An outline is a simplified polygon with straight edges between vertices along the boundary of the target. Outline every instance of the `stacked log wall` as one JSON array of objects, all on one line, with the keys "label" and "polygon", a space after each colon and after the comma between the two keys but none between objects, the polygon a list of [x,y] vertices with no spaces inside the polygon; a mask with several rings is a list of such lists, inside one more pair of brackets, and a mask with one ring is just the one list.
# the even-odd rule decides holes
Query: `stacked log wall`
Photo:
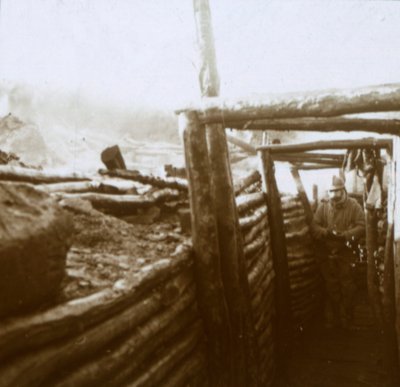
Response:
[{"label": "stacked log wall", "polygon": [[286,194],[281,196],[287,247],[292,308],[295,325],[300,327],[311,319],[320,305],[322,298],[322,283],[316,259],[313,240],[311,234],[309,225],[307,224],[305,211],[299,195],[292,195]]},{"label": "stacked log wall", "polygon": [[204,385],[207,379],[207,360],[202,321],[197,308],[196,293],[190,249],[186,246],[169,259],[161,259],[150,265],[144,266],[137,272],[129,277],[116,281],[113,286],[86,297],[70,301],[40,312],[2,320],[0,326],[0,386],[91,386],[108,385],[153,386],[162,384],[167,386]]},{"label": "stacked log wall", "polygon": [[264,194],[260,190],[260,179],[243,193],[237,197],[237,207],[239,214],[239,222],[244,248],[244,253],[250,292],[252,311],[256,334],[256,342],[258,347],[259,359],[260,380],[263,386],[267,386],[271,385],[274,379],[275,369],[275,354],[273,330],[273,324],[275,312],[274,297],[274,272],[270,244],[266,202]]}]

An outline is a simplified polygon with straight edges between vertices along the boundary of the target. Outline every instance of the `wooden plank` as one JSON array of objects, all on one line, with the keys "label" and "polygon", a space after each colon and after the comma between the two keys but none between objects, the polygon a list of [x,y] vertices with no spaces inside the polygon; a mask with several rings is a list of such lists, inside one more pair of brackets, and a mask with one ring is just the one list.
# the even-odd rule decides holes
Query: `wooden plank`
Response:
[{"label": "wooden plank", "polygon": [[249,174],[242,178],[236,182],[235,181],[234,188],[235,194],[236,196],[243,192],[245,189],[256,183],[261,181],[261,177],[259,172],[256,169]]},{"label": "wooden plank", "polygon": [[200,311],[203,318],[208,339],[210,377],[215,385],[229,385],[232,372],[231,349],[232,349],[230,321],[222,281],[216,218],[215,217],[215,203],[212,195],[211,180],[211,169],[208,154],[205,130],[198,122],[196,112],[179,115],[180,132],[183,137],[186,165],[188,173],[190,206],[192,223],[192,238],[195,262],[195,273],[198,291],[198,299]]},{"label": "wooden plank", "polygon": [[203,99],[198,105],[187,107],[177,112],[189,110],[197,110],[201,123],[211,123],[250,120],[268,118],[326,117],[331,117],[340,115],[373,112],[396,111],[400,110],[400,84],[389,84],[346,90],[327,90],[304,93],[273,95],[250,98],[226,100],[218,98]]},{"label": "wooden plank", "polygon": [[264,189],[267,194],[268,218],[270,237],[270,242],[273,259],[275,275],[275,296],[277,316],[276,326],[277,362],[279,369],[282,371],[284,367],[286,356],[288,352],[292,335],[292,320],[288,263],[285,234],[283,220],[283,216],[280,196],[277,185],[276,180],[273,160],[268,150],[260,152],[263,171],[263,175]]},{"label": "wooden plank", "polygon": [[281,153],[292,153],[316,150],[337,149],[343,149],[366,148],[370,147],[379,148],[390,148],[392,143],[392,139],[364,138],[365,139],[349,140],[334,140],[318,141],[306,143],[293,144],[279,145],[271,145],[261,146],[256,149],[260,150],[264,150],[268,149],[272,154]]},{"label": "wooden plank", "polygon": [[314,118],[274,119],[268,119],[248,121],[241,121],[225,122],[225,127],[228,128],[242,130],[259,130],[263,131],[268,130],[284,131],[288,130],[293,131],[318,131],[322,132],[343,131],[349,132],[358,130],[377,133],[400,134],[400,119],[384,119],[362,118],[340,117],[318,118]]}]

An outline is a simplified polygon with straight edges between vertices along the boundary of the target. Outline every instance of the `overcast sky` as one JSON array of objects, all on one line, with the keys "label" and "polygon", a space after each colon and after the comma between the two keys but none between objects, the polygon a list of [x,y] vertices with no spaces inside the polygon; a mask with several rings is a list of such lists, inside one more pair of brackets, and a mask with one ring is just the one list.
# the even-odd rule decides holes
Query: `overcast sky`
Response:
[{"label": "overcast sky", "polygon": [[[194,46],[194,20],[191,0],[1,0],[0,37],[0,79],[4,82],[26,82],[42,88],[62,89],[81,92],[89,96],[129,105],[135,104],[171,108],[198,97],[199,93]],[[221,0],[210,0],[222,95],[243,95],[255,92],[278,92],[337,87],[351,87],[400,81],[400,2],[390,1],[311,1]]]}]

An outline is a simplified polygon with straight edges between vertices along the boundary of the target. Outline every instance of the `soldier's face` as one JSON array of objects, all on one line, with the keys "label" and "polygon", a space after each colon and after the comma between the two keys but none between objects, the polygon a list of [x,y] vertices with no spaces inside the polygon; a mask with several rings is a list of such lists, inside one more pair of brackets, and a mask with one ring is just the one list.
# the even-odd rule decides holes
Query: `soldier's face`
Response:
[{"label": "soldier's face", "polygon": [[335,190],[329,191],[329,198],[331,202],[336,203],[340,202],[343,198],[344,194],[344,190],[342,189],[338,190]]}]

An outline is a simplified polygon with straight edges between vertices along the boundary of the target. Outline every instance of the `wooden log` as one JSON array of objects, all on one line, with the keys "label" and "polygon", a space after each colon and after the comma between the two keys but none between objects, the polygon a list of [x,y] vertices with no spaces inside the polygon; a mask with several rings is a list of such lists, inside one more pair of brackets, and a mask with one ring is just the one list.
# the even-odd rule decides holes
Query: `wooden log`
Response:
[{"label": "wooden log", "polygon": [[171,348],[164,348],[155,358],[148,368],[143,371],[141,375],[134,379],[129,383],[125,385],[128,387],[151,387],[161,385],[163,381],[171,372],[176,365],[182,362],[183,359],[187,358],[197,345],[201,334],[201,327],[199,323],[195,323],[193,327],[173,343]]},{"label": "wooden log", "polygon": [[210,123],[240,121],[268,118],[326,117],[369,112],[392,111],[400,110],[400,84],[388,84],[348,90],[327,90],[304,93],[274,95],[255,98],[230,100],[215,98],[204,99],[196,106],[189,107],[179,111],[189,110],[197,110],[201,123]]},{"label": "wooden log", "polygon": [[169,324],[150,340],[147,341],[133,357],[123,359],[123,363],[122,367],[115,375],[102,381],[102,385],[107,385],[111,386],[120,385],[124,385],[134,377],[144,365],[151,361],[157,351],[160,348],[173,341],[187,329],[190,325],[199,320],[198,310],[196,304],[191,304],[188,309],[183,310],[181,314],[177,317],[174,323]]},{"label": "wooden log", "polygon": [[295,161],[303,162],[330,161],[334,161],[339,163],[343,163],[344,158],[344,154],[330,153],[324,153],[312,151],[313,152],[305,152],[295,153],[291,152],[287,153],[281,152],[283,153],[276,153],[272,154],[273,161],[297,160]]},{"label": "wooden log", "polygon": [[[251,343],[253,334],[252,330],[253,326],[249,299],[247,278],[243,275],[245,268],[242,241],[239,234],[238,217],[235,204],[226,133],[222,125],[206,126],[209,149],[209,155],[212,166],[211,172],[216,206],[216,214],[223,283],[231,322],[233,345],[232,352],[229,354],[233,361],[232,377],[235,384],[240,385],[253,385],[257,376],[257,363],[254,358],[255,354]],[[202,96],[211,97],[217,96],[219,92],[219,83],[215,55],[211,18],[208,0],[193,0],[197,41],[201,61],[199,77]]]},{"label": "wooden log", "polygon": [[298,193],[299,196],[304,208],[306,221],[308,225],[312,225],[311,224],[313,220],[313,212],[302,182],[300,175],[297,169],[295,168],[291,168],[291,173],[295,181],[296,186]]},{"label": "wooden log", "polygon": [[117,281],[112,288],[106,289],[86,297],[68,302],[45,311],[36,313],[25,317],[3,320],[0,329],[0,357],[1,361],[23,351],[45,346],[53,342],[59,341],[69,336],[76,335],[82,330],[99,323],[109,317],[120,312],[129,305],[137,302],[147,292],[178,273],[190,269],[191,262],[188,258],[188,251],[184,250],[170,259],[161,259],[153,264],[145,266],[130,279]]},{"label": "wooden log", "polygon": [[306,157],[298,155],[294,156],[294,155],[289,154],[284,156],[278,155],[274,157],[274,162],[285,162],[290,163],[294,165],[312,165],[314,164],[334,168],[340,168],[342,165],[342,161],[332,160],[327,158],[313,157]]},{"label": "wooden log", "polygon": [[89,177],[82,174],[76,173],[55,173],[51,172],[12,166],[6,165],[0,165],[0,181],[4,181],[23,182],[35,184],[48,183],[55,183],[73,181],[87,181],[91,179]]},{"label": "wooden log", "polygon": [[232,360],[230,355],[231,351],[231,331],[227,305],[223,288],[221,274],[221,267],[215,215],[215,203],[211,195],[211,174],[204,127],[200,126],[195,113],[188,113],[179,116],[180,131],[185,148],[185,157],[188,174],[190,203],[192,224],[192,237],[195,261],[195,273],[198,290],[198,301],[209,342],[209,362],[211,383],[222,385],[229,385],[231,374]]},{"label": "wooden log", "polygon": [[241,130],[246,124],[246,130],[272,130],[283,131],[290,130],[327,132],[338,131],[344,131],[348,132],[357,130],[362,131],[378,133],[397,134],[400,132],[400,120],[396,119],[350,118],[352,117],[331,117],[327,118],[305,118],[283,119],[267,119],[250,121],[241,121],[225,122],[225,127],[228,128]]},{"label": "wooden log", "polygon": [[267,256],[266,258],[264,253],[261,257],[251,270],[248,275],[249,281],[251,288],[255,288],[259,283],[264,273],[266,274],[273,271],[272,268],[273,270],[272,260],[268,262]]},{"label": "wooden log", "polygon": [[[67,368],[72,364],[76,364],[104,349],[108,345],[114,342],[124,334],[135,328],[161,309],[163,305],[163,295],[166,289],[162,288],[157,291],[154,291],[120,313],[78,335],[66,340],[62,344],[58,342],[52,344],[34,353],[30,352],[1,368],[0,373],[2,377],[0,380],[0,386],[8,386],[12,385],[25,386],[37,386],[41,385],[45,382],[46,378],[50,378],[60,371],[60,367]],[[78,345],[75,343],[85,343],[85,345]]]},{"label": "wooden log", "polygon": [[141,172],[134,170],[123,170],[119,169],[111,170],[106,170],[100,169],[99,172],[102,175],[124,179],[136,181],[142,184],[146,184],[151,185],[158,188],[167,188],[176,189],[182,191],[187,191],[188,187],[188,183],[187,180],[179,178],[170,178],[172,177],[163,178],[155,176],[142,174]]},{"label": "wooden log", "polygon": [[391,148],[392,143],[392,139],[370,138],[363,138],[365,139],[349,140],[324,140],[306,143],[292,144],[269,145],[261,146],[256,149],[261,150],[269,150],[271,154],[278,153],[292,153],[316,150],[335,149],[345,149],[368,148]]},{"label": "wooden log", "polygon": [[235,182],[234,187],[235,195],[237,196],[238,195],[252,185],[256,183],[261,182],[261,177],[260,173],[256,170],[254,170],[248,175]]},{"label": "wooden log", "polygon": [[[138,360],[138,356],[143,362],[143,352],[148,352],[147,347],[144,351],[143,347],[149,345],[156,351],[153,341],[159,344],[165,341],[165,331],[168,326],[177,324],[178,317],[184,319],[187,323],[194,320],[195,312],[193,307],[187,308],[194,303],[195,297],[194,286],[180,296],[179,301],[158,313],[143,324],[132,330],[132,333],[127,335],[119,346],[113,346],[107,351],[102,352],[91,361],[85,362],[71,372],[60,370],[58,377],[62,380],[50,382],[52,386],[62,387],[93,386],[103,385],[108,381],[113,381],[116,374],[120,372],[123,367],[128,367],[131,373],[142,364]],[[181,329],[187,328],[179,324]],[[183,311],[187,312],[183,316]],[[167,332],[169,336],[171,332]]]},{"label": "wooden log", "polygon": [[288,262],[281,201],[275,176],[274,165],[271,155],[268,151],[262,151],[260,155],[263,169],[263,180],[267,195],[268,213],[271,247],[273,259],[275,276],[275,295],[277,315],[276,344],[277,342],[277,363],[282,371],[284,367],[287,352],[288,352],[291,340],[292,332],[290,300],[290,288],[288,268]]},{"label": "wooden log", "polygon": [[259,206],[261,204],[265,204],[265,195],[261,192],[257,192],[255,193],[248,194],[246,195],[242,195],[236,198],[236,202],[238,213],[242,213]]},{"label": "wooden log", "polygon": [[251,228],[247,230],[244,236],[244,243],[245,245],[249,244],[255,240],[260,234],[266,230],[268,235],[269,234],[268,223],[266,216],[261,222],[255,225]]},{"label": "wooden log", "polygon": [[[387,207],[388,215],[388,221],[385,245],[384,260],[383,285],[382,310],[383,333],[384,347],[384,354],[383,358],[384,368],[388,377],[388,385],[396,386],[400,384],[400,370],[398,342],[399,338],[397,335],[396,328],[399,322],[396,319],[396,299],[394,257],[394,230],[395,208],[397,199],[392,186],[400,183],[396,180],[394,166],[391,161],[388,183],[390,192],[388,196],[388,203]],[[398,168],[399,166],[397,158],[398,149],[396,149],[394,156]]]},{"label": "wooden log", "polygon": [[193,381],[200,377],[201,381],[198,385],[199,387],[202,385],[208,385],[205,373],[206,365],[206,361],[205,357],[204,350],[200,349],[195,349],[182,363],[178,365],[178,368],[173,370],[172,374],[165,380],[163,382],[163,387],[174,387],[195,386]]},{"label": "wooden log", "polygon": [[99,192],[100,182],[96,181],[83,181],[81,182],[68,182],[62,183],[44,184],[38,185],[34,188],[36,188],[48,193],[62,192],[71,193],[96,192]]},{"label": "wooden log", "polygon": [[257,254],[260,250],[264,249],[266,244],[268,240],[268,235],[266,231],[265,231],[260,235],[252,242],[244,247],[244,253],[245,257],[247,260],[251,260],[251,257]]},{"label": "wooden log", "polygon": [[226,135],[227,140],[231,143],[240,148],[246,152],[250,155],[256,155],[257,153],[256,149],[254,146],[247,142],[237,137],[230,135]]},{"label": "wooden log", "polygon": [[242,229],[246,229],[251,227],[255,225],[260,222],[262,222],[265,217],[266,219],[267,211],[267,206],[263,205],[255,210],[253,214],[239,219],[239,224],[241,228]]},{"label": "wooden log", "polygon": [[115,195],[96,193],[58,193],[57,196],[61,199],[80,199],[90,201],[93,207],[97,209],[103,209],[110,212],[125,213],[135,211],[135,210],[148,208],[158,203],[170,200],[175,200],[179,198],[179,191],[166,188],[146,195]]},{"label": "wooden log", "polygon": [[328,169],[332,169],[339,168],[339,166],[335,167],[334,166],[321,163],[315,164],[302,163],[298,163],[293,165],[299,170],[305,170],[303,171],[310,170],[315,170]]}]

